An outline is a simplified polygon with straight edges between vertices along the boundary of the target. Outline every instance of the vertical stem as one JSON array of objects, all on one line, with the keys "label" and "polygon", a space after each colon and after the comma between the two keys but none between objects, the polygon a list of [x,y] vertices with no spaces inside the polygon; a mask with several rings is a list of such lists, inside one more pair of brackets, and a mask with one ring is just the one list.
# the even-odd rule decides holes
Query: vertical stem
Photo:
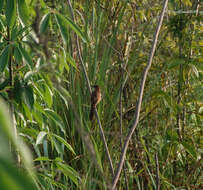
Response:
[{"label": "vertical stem", "polygon": [[[181,64],[180,63],[179,72],[178,87],[177,92],[178,90],[177,95],[177,104],[179,105],[181,101],[181,93],[182,89],[183,75],[182,77],[183,73],[183,65]],[[176,124],[177,126],[177,133],[180,141],[182,140],[181,123],[181,111],[178,110],[177,117],[176,116],[177,120]],[[182,45],[183,47],[182,40],[182,33],[179,37],[179,57],[182,58]],[[182,21],[183,18],[181,18],[180,21],[180,25],[184,24],[183,23],[183,19]],[[179,31],[180,33],[182,32],[180,31]]]},{"label": "vertical stem", "polygon": [[[11,90],[8,92],[8,96],[10,100],[9,106],[10,108],[10,112],[12,124],[15,136],[16,139],[17,137],[17,130],[15,117],[14,110],[14,105],[12,104],[13,94],[13,89],[14,85],[13,74],[12,59],[13,49],[14,48],[10,47],[9,56],[8,64],[9,70],[9,85]],[[7,38],[10,44],[10,30],[8,26],[7,28]],[[16,152],[17,162],[19,165],[20,163],[20,155],[17,153]],[[12,152],[12,148],[11,146],[11,150]]]},{"label": "vertical stem", "polygon": [[156,184],[157,190],[160,190],[160,183],[159,170],[159,164],[158,157],[158,153],[156,153],[155,156],[156,170]]}]

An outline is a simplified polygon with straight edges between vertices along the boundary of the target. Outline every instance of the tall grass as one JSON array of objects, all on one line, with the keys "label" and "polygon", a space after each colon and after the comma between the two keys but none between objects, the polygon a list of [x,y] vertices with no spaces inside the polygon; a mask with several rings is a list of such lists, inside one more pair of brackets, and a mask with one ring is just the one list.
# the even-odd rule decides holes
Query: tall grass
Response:
[{"label": "tall grass", "polygon": [[[142,72],[147,63],[158,16],[161,9],[160,1],[89,1],[38,1],[17,1],[17,6],[23,3],[25,13],[29,15],[28,19],[22,12],[7,7],[8,1],[0,1],[0,29],[1,33],[0,58],[0,95],[3,99],[14,107],[13,116],[15,120],[18,133],[32,152],[33,158],[27,159],[33,162],[33,166],[26,163],[23,153],[18,155],[25,160],[20,165],[20,173],[15,164],[3,160],[4,156],[10,159],[10,152],[6,151],[5,155],[0,154],[0,174],[7,169],[15,171],[7,174],[14,182],[13,189],[25,189],[22,184],[25,179],[22,175],[23,168],[33,171],[26,184],[36,189],[110,189],[113,176],[112,168],[117,168],[124,139],[128,133],[134,117]],[[201,187],[201,171],[202,97],[202,76],[201,57],[202,47],[200,41],[202,40],[201,15],[175,15],[169,11],[166,15],[161,31],[155,56],[146,83],[139,123],[130,142],[125,160],[125,164],[117,185],[117,189],[197,189]],[[102,100],[97,107],[98,114],[91,123],[89,119],[90,103],[90,94],[91,90],[89,85],[98,84],[102,91]],[[168,10],[190,10],[191,7],[198,10],[196,1],[169,2]],[[14,149],[20,152],[23,148],[12,141],[13,137],[6,134],[6,140],[2,135],[0,149],[9,149],[9,142],[13,142]],[[0,129],[10,129],[1,116],[0,121]],[[7,107],[1,106],[0,111],[7,119],[8,113],[4,113]],[[10,188],[9,184],[4,182],[2,188]],[[12,68],[7,65],[9,59],[12,64]],[[16,185],[19,178],[20,188]],[[12,74],[13,82],[9,81]],[[113,167],[109,164],[112,159]]]}]

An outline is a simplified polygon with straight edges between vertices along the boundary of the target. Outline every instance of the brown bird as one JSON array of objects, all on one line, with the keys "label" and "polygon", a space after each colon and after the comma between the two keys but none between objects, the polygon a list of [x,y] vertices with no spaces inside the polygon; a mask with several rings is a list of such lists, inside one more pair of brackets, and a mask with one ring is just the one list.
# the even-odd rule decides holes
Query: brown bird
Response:
[{"label": "brown bird", "polygon": [[91,121],[93,118],[96,106],[101,100],[101,91],[98,85],[95,85],[93,86],[94,90],[91,95],[91,108],[89,117]]}]

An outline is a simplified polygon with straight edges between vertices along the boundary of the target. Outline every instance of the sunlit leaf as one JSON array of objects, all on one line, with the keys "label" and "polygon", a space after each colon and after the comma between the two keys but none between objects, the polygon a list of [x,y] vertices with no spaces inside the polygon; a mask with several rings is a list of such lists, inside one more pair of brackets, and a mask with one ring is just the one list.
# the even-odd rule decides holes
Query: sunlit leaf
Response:
[{"label": "sunlit leaf", "polygon": [[28,24],[29,14],[29,9],[28,8],[25,0],[18,0],[18,13],[20,18],[24,24]]},{"label": "sunlit leaf", "polygon": [[192,72],[196,75],[194,76],[199,77],[199,73],[195,65],[190,65]]},{"label": "sunlit leaf", "polygon": [[69,35],[67,27],[68,27],[68,24],[65,18],[62,16],[58,14],[55,14],[55,17],[61,33],[64,43],[67,44],[68,42],[68,37]]},{"label": "sunlit leaf", "polygon": [[47,29],[49,23],[50,15],[52,14],[48,13],[44,15],[40,23],[39,29],[40,31],[40,33],[44,33]]},{"label": "sunlit leaf", "polygon": [[44,139],[47,134],[47,132],[42,131],[38,134],[36,142],[36,145],[42,144],[42,143]]},{"label": "sunlit leaf", "polygon": [[35,161],[53,161],[47,157],[39,157],[35,159],[33,160]]}]

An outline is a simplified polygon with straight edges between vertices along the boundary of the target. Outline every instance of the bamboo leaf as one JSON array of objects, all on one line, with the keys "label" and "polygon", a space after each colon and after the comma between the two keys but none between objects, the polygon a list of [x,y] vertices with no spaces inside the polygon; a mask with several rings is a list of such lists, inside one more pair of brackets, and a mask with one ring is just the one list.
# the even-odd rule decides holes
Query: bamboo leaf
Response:
[{"label": "bamboo leaf", "polygon": [[20,64],[22,60],[22,56],[20,51],[19,51],[18,47],[15,47],[14,50],[14,56],[17,63],[18,64]]},{"label": "bamboo leaf", "polygon": [[40,33],[44,33],[47,29],[49,23],[50,17],[50,13],[48,13],[44,15],[40,23],[39,29]]},{"label": "bamboo leaf", "polygon": [[29,14],[28,8],[25,0],[18,0],[18,14],[20,18],[25,25],[28,24]]},{"label": "bamboo leaf", "polygon": [[8,45],[6,48],[5,46],[5,48],[2,52],[0,56],[0,72],[3,72],[5,69],[8,63],[9,57],[9,49],[10,49]]},{"label": "bamboo leaf", "polygon": [[64,153],[64,149],[62,145],[60,144],[59,143],[54,137],[53,135],[51,138],[52,143],[53,143],[56,150],[58,154],[59,154],[63,155]]},{"label": "bamboo leaf", "polygon": [[4,4],[4,0],[1,0],[0,3],[0,13],[2,11]]},{"label": "bamboo leaf", "polygon": [[21,45],[20,43],[18,47],[19,49],[19,50],[24,58],[27,64],[32,68],[33,66],[32,58],[30,56],[27,52]]},{"label": "bamboo leaf", "polygon": [[48,86],[49,85],[45,85],[45,89],[44,98],[49,107],[51,107],[53,102],[53,94],[51,90]]},{"label": "bamboo leaf", "polygon": [[16,17],[16,0],[7,0],[6,7],[6,16],[7,26],[11,28],[12,28],[15,23]]},{"label": "bamboo leaf", "polygon": [[23,94],[23,99],[25,103],[31,111],[33,109],[34,101],[33,91],[32,87],[28,86],[27,86],[23,88],[23,92],[22,96]]},{"label": "bamboo leaf", "polygon": [[61,118],[57,113],[52,110],[48,109],[45,109],[45,112],[46,116],[54,121],[56,125],[58,125],[63,133],[65,133],[64,125]]},{"label": "bamboo leaf", "polygon": [[58,14],[55,14],[55,17],[60,31],[64,42],[66,45],[68,42],[68,34],[69,36],[67,28],[68,25],[64,17]]},{"label": "bamboo leaf", "polygon": [[68,143],[61,137],[57,135],[53,134],[54,137],[59,141],[65,145],[67,149],[71,151],[75,156],[76,154],[71,145]]},{"label": "bamboo leaf", "polygon": [[62,37],[64,41],[64,43],[66,43],[67,45],[68,39],[68,35],[69,35],[68,33],[67,26],[70,26],[76,33],[84,42],[87,42],[87,39],[80,29],[73,21],[66,17],[65,17],[62,15],[58,13],[54,15],[56,16],[55,17],[61,33]]},{"label": "bamboo leaf", "polygon": [[44,139],[47,134],[47,132],[42,131],[38,134],[36,142],[36,145],[42,144],[42,143]]},{"label": "bamboo leaf", "polygon": [[59,170],[61,170],[64,174],[65,175],[71,179],[75,184],[76,185],[78,186],[78,182],[79,176],[77,172],[71,167],[67,165],[60,162],[56,162],[56,164]]},{"label": "bamboo leaf", "polygon": [[79,37],[84,41],[82,42],[86,42],[89,40],[87,38],[78,26],[78,25],[75,24],[70,18],[66,17],[65,17],[69,26],[70,26],[72,30],[74,30]]}]

